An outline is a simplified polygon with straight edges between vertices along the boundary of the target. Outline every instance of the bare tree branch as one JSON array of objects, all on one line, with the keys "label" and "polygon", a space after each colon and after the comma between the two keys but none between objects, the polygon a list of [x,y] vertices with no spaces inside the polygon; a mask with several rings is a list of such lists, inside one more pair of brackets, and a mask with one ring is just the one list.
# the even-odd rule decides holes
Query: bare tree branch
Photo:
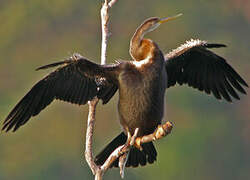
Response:
[{"label": "bare tree branch", "polygon": [[136,129],[133,136],[132,135],[131,139],[129,138],[125,144],[120,146],[111,153],[111,154],[105,162],[101,167],[101,170],[104,172],[109,168],[116,159],[125,154],[127,155],[130,149],[134,144],[135,142],[136,137],[137,139],[137,135],[139,130],[137,127]]},{"label": "bare tree branch", "polygon": [[111,0],[108,4],[109,7],[111,8],[118,0]]},{"label": "bare tree branch", "polygon": [[96,107],[98,103],[98,99],[96,98],[92,99],[94,100],[88,102],[89,106],[88,122],[87,127],[86,135],[85,152],[85,158],[91,170],[94,175],[96,174],[96,169],[98,169],[97,165],[94,162],[92,147],[92,140],[94,129],[95,115],[96,111]]},{"label": "bare tree branch", "polygon": [[136,141],[134,145],[138,148],[141,148],[141,144],[151,142],[162,138],[171,133],[172,127],[173,129],[173,124],[169,121],[164,124],[160,125],[158,125],[157,129],[152,134],[146,135],[145,136],[136,138],[136,140],[134,141]]},{"label": "bare tree branch", "polygon": [[110,7],[108,5],[108,0],[105,0],[105,1],[101,9],[101,23],[102,27],[101,25],[102,31],[102,38],[101,55],[101,64],[106,64],[107,52],[107,42],[109,35],[108,29],[108,25],[109,17],[108,10]]},{"label": "bare tree branch", "polygon": [[126,143],[126,144],[120,146],[111,153],[111,154],[105,162],[100,168],[101,174],[104,174],[107,170],[117,158],[119,158],[119,162],[120,174],[123,179],[124,175],[124,172],[126,163],[129,153],[131,147],[134,146],[141,148],[141,144],[154,141],[162,138],[171,133],[172,128],[173,126],[171,122],[166,122],[165,124],[159,125],[155,131],[152,134],[146,135],[142,137],[137,137],[137,136],[139,129],[137,127],[132,137],[130,138],[128,135],[128,139]]},{"label": "bare tree branch", "polygon": [[[101,180],[103,175],[103,170],[102,170],[96,165],[94,161],[92,148],[93,140],[93,136],[95,120],[95,115],[96,107],[98,103],[99,99],[95,98],[93,100],[88,102],[89,106],[89,111],[87,128],[86,135],[85,155],[85,158],[92,172],[95,176],[95,180]],[[101,14],[102,34],[102,39],[101,58],[101,64],[106,64],[107,50],[107,42],[109,34],[108,29],[108,23],[109,19],[108,10],[118,1],[116,0],[111,0],[108,4],[108,0],[105,0],[105,1],[101,9]]]},{"label": "bare tree branch", "polygon": [[124,178],[124,173],[126,165],[127,159],[128,161],[129,152],[125,154],[124,154],[119,157],[119,162],[120,174],[121,178]]}]

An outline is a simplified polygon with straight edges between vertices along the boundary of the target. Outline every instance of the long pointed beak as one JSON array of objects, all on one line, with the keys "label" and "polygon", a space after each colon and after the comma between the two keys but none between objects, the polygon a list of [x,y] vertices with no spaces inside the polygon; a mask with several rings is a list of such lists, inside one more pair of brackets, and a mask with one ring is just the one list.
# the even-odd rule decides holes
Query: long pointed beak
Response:
[{"label": "long pointed beak", "polygon": [[181,12],[180,14],[178,14],[174,16],[163,18],[160,19],[159,23],[161,24],[167,22],[171,20],[173,20],[183,15]]}]

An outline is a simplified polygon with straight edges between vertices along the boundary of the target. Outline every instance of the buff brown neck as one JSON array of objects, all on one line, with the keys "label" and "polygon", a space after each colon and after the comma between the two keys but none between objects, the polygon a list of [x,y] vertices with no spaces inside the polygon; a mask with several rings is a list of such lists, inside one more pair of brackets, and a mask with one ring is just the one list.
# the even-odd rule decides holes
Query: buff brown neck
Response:
[{"label": "buff brown neck", "polygon": [[149,30],[150,26],[149,26],[147,21],[142,24],[142,25],[138,27],[132,38],[130,42],[130,54],[135,61],[140,61],[145,59],[148,57],[152,57],[155,49],[158,48],[156,44],[152,41],[149,39],[144,39],[144,35],[149,32]]},{"label": "buff brown neck", "polygon": [[130,42],[130,54],[135,61],[139,61],[152,57],[153,60],[155,58],[153,57],[158,55],[156,54],[160,52],[160,50],[156,44],[157,43],[155,43],[149,39],[144,39],[144,35],[148,34],[147,33],[152,31],[159,27],[161,24],[177,18],[178,17],[182,15],[183,14],[178,14],[178,15],[170,17],[164,18],[153,17],[146,20],[138,27],[132,38]]}]

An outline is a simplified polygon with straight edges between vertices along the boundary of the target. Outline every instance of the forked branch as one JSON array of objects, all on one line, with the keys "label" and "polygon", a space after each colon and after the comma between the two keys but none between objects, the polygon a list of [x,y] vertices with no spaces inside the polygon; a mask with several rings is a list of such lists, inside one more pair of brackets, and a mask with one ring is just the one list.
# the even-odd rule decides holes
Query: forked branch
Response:
[{"label": "forked branch", "polygon": [[[101,180],[103,175],[100,170],[101,170],[94,162],[92,147],[93,141],[93,136],[95,120],[95,115],[96,107],[98,103],[99,100],[95,97],[92,101],[88,102],[89,106],[88,125],[87,123],[86,137],[85,154],[85,158],[94,175],[95,175],[95,179],[97,179]],[[105,0],[101,10],[101,14],[102,34],[102,40],[101,59],[101,64],[106,64],[107,50],[107,42],[109,34],[108,29],[108,19],[109,21],[108,10],[118,1],[116,0],[112,0],[108,2],[108,0]]]}]

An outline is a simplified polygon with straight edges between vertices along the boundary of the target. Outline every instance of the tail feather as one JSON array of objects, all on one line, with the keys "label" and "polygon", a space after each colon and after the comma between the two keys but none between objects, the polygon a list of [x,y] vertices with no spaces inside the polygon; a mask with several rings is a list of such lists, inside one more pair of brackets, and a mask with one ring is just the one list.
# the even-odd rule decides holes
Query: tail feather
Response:
[{"label": "tail feather", "polygon": [[[144,166],[148,163],[151,164],[156,160],[157,153],[155,148],[152,142],[148,143],[142,144],[142,151],[134,147],[132,147],[129,153],[128,159],[126,165],[126,167],[138,167],[139,165]],[[119,135],[114,139],[97,155],[95,159],[95,163],[98,165],[102,165],[113,151],[118,147],[126,143],[127,137],[124,133],[122,133]],[[118,163],[119,163],[118,159],[110,166],[113,167],[118,167]]]},{"label": "tail feather", "polygon": [[126,143],[127,137],[124,133],[122,133],[119,135],[108,144],[95,158],[95,162],[97,165],[101,165],[104,164],[104,163],[111,153],[118,147]]}]

